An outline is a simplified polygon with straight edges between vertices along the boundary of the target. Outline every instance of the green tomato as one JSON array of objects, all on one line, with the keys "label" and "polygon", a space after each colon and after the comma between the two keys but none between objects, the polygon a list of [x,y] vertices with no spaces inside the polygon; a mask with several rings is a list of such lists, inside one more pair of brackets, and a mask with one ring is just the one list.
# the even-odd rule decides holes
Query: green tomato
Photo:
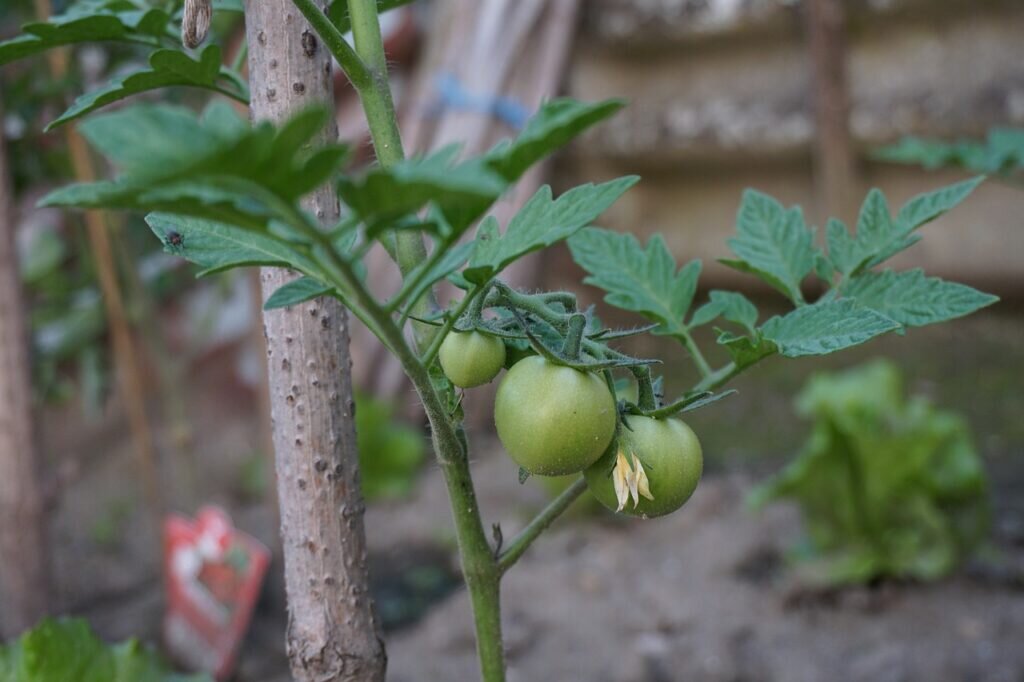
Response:
[{"label": "green tomato", "polygon": [[662,516],[677,510],[688,500],[696,488],[702,474],[703,462],[701,443],[691,428],[678,418],[661,420],[640,416],[630,416],[625,419],[629,428],[624,427],[620,430],[619,447],[611,449],[596,463],[584,472],[589,490],[606,507],[616,511],[618,504],[612,473],[621,451],[632,468],[634,453],[643,467],[652,500],[640,495],[635,506],[633,498],[628,500],[621,513],[647,518]]},{"label": "green tomato", "polygon": [[456,386],[463,388],[471,388],[488,383],[497,375],[504,365],[506,354],[505,345],[501,339],[474,331],[470,332],[461,332],[451,331],[442,343],[439,353],[440,364],[447,378]]},{"label": "green tomato", "polygon": [[614,435],[617,418],[616,403],[604,380],[596,374],[552,363],[540,356],[531,356],[522,360],[510,369],[498,388],[495,405],[495,422],[499,438],[512,459],[528,472],[539,475],[563,475],[579,472],[595,462],[609,445]]}]

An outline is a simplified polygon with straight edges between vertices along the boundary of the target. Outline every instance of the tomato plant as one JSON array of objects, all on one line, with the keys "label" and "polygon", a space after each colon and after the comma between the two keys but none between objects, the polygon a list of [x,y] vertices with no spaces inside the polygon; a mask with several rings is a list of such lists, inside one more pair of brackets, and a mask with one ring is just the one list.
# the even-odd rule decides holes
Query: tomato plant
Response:
[{"label": "tomato plant", "polygon": [[[347,170],[348,145],[323,138],[332,112],[311,106],[280,125],[244,123],[227,100],[249,102],[250,92],[267,92],[246,82],[237,64],[224,64],[218,44],[187,52],[174,40],[181,16],[174,1],[142,10],[123,0],[90,0],[0,46],[0,64],[62,46],[96,39],[150,51],[149,66],[85,94],[51,125],[82,119],[80,130],[120,173],[112,180],[57,189],[42,201],[46,206],[115,208],[146,213],[147,223],[169,253],[190,260],[207,273],[256,264],[298,273],[265,301],[267,310],[302,305],[315,312],[318,299],[333,296],[361,321],[399,361],[427,413],[435,455],[446,480],[467,589],[472,602],[482,677],[489,682],[505,680],[499,595],[500,579],[553,521],[590,486],[605,503],[632,514],[654,516],[677,508],[689,497],[700,476],[700,442],[676,415],[711,405],[734,392],[723,388],[742,372],[769,357],[794,358],[838,352],[887,333],[958,318],[993,303],[996,297],[913,270],[893,271],[887,261],[920,240],[919,229],[961,203],[983,179],[979,177],[916,196],[893,214],[881,190],[868,193],[853,230],[834,218],[825,224],[823,245],[801,211],[751,189],[743,194],[725,265],[762,280],[786,301],[786,311],[767,318],[740,292],[714,290],[698,297],[701,261],[679,264],[659,235],[642,244],[634,236],[592,227],[602,213],[639,180],[634,175],[576,187],[556,196],[548,185],[539,189],[503,227],[489,210],[531,167],[622,108],[618,100],[590,103],[558,98],[545,103],[516,135],[479,157],[461,158],[454,147],[406,159],[390,93],[377,13],[401,1],[335,0],[326,14],[314,0],[292,0],[308,24],[294,21],[297,46],[329,48],[362,100],[379,162],[359,172]],[[584,470],[607,451],[616,461],[595,464],[507,543],[489,542],[477,503],[459,388],[492,378],[501,364],[497,338],[517,361],[500,386],[496,414],[498,433],[523,476]],[[520,292],[500,279],[504,270],[521,257],[564,241],[607,303],[646,318],[646,326],[609,329],[570,292]],[[661,396],[658,358],[635,358],[616,348],[621,339],[647,332],[676,340],[701,377],[690,389],[666,401]],[[111,102],[171,84],[206,90],[214,100],[201,112],[151,102],[91,116]],[[382,301],[366,286],[364,257],[377,244],[387,251],[403,275],[402,283]],[[340,221],[324,227],[302,199],[326,185],[344,206]],[[635,379],[636,397],[613,398],[615,380]],[[442,306],[434,289],[447,280],[462,292]],[[700,348],[693,331],[713,323],[715,345]],[[309,595],[310,583],[296,579],[287,585],[290,599]],[[224,1],[215,9],[238,12],[240,3]],[[475,333],[491,339],[477,356]],[[302,551],[302,543],[286,537],[286,551]],[[268,46],[249,45],[252,55]],[[347,642],[329,643],[342,652]]]}]

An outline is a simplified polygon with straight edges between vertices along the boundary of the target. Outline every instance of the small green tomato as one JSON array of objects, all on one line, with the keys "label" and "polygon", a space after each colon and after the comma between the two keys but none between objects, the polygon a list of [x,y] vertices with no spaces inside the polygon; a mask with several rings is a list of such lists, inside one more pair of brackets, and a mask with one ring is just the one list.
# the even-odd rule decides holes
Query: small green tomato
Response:
[{"label": "small green tomato", "polygon": [[506,354],[505,345],[501,339],[474,331],[470,332],[461,332],[451,331],[442,343],[439,353],[440,364],[447,378],[456,386],[463,388],[472,388],[488,383],[497,375],[504,365]]},{"label": "small green tomato", "polygon": [[640,416],[629,416],[625,419],[629,427],[620,429],[618,448],[609,450],[600,460],[584,472],[589,490],[605,507],[622,513],[647,518],[662,516],[677,510],[688,500],[696,488],[701,476],[703,467],[702,448],[696,435],[691,428],[679,419],[656,419]]},{"label": "small green tomato", "polygon": [[523,359],[511,368],[499,386],[495,404],[495,422],[499,438],[513,460],[531,474],[553,476],[580,472],[598,459],[610,443],[614,435],[617,417],[616,403],[605,382],[599,375],[552,363],[540,356],[534,355]]}]

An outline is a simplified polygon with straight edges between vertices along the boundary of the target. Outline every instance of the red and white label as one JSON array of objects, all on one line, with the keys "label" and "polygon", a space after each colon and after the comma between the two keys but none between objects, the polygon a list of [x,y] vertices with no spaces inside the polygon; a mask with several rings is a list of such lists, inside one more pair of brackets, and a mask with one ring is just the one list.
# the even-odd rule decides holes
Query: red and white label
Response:
[{"label": "red and white label", "polygon": [[227,680],[233,669],[238,649],[249,625],[270,560],[270,551],[256,539],[234,528],[230,518],[222,509],[213,506],[201,508],[194,520],[180,515],[168,516],[164,526],[164,553],[167,607],[164,623],[165,643],[170,654],[183,665],[196,670],[211,673],[219,680]]}]

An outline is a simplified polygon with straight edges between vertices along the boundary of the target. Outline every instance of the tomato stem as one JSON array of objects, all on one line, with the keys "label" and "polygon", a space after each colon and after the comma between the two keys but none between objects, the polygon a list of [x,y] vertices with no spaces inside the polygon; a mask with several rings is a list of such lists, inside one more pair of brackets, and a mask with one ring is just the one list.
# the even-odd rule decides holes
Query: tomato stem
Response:
[{"label": "tomato stem", "polygon": [[534,541],[585,491],[587,486],[584,478],[580,477],[568,488],[552,501],[510,542],[498,560],[498,570],[502,574],[510,568],[527,550]]},{"label": "tomato stem", "polygon": [[639,366],[631,368],[638,384],[638,403],[637,407],[642,411],[652,411],[657,409],[657,399],[654,392],[651,371],[648,366]]},{"label": "tomato stem", "polygon": [[583,314],[575,313],[568,318],[566,334],[563,345],[562,352],[565,357],[575,362],[580,359],[581,344],[586,323],[586,318]]}]

